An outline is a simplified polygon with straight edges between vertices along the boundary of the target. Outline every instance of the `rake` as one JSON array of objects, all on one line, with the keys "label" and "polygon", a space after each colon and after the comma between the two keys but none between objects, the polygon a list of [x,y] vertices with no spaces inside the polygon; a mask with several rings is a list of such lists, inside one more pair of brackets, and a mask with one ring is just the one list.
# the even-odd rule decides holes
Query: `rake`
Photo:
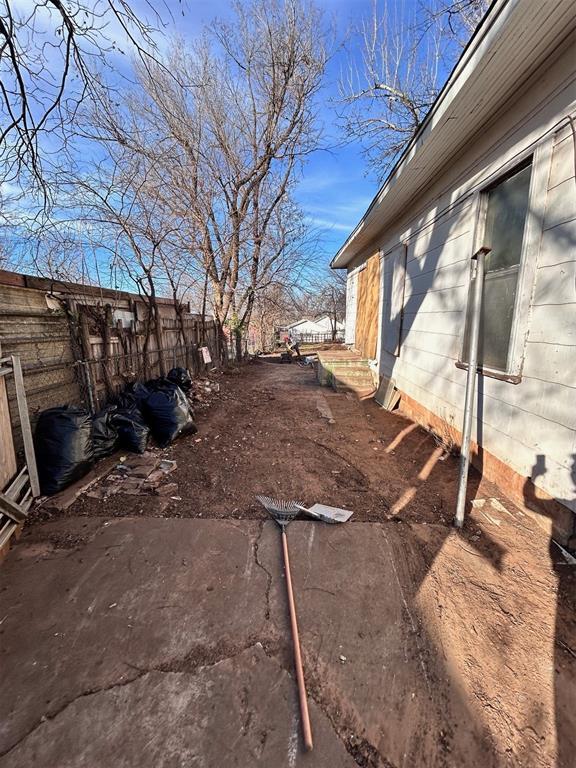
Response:
[{"label": "rake", "polygon": [[307,750],[312,750],[313,742],[302,661],[298,627],[291,575],[286,527],[300,511],[300,505],[294,502],[278,500],[259,495],[257,499],[264,507],[281,528],[282,543],[291,625],[293,640],[295,669],[297,678],[302,725],[305,745]]},{"label": "rake", "polygon": [[334,507],[319,503],[312,504],[312,507],[308,507],[297,501],[293,500],[287,501],[265,496],[257,496],[258,500],[265,506],[268,511],[273,510],[284,512],[287,511],[294,512],[294,516],[301,512],[317,520],[332,524],[347,522],[354,512],[341,508]]}]

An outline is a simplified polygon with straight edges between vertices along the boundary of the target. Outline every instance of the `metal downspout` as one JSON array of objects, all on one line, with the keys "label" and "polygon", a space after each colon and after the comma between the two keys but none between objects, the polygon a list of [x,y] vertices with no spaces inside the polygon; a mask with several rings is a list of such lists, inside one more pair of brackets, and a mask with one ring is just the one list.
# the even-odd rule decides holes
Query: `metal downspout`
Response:
[{"label": "metal downspout", "polygon": [[483,247],[478,250],[472,258],[476,263],[475,280],[472,298],[468,354],[468,364],[461,449],[456,510],[454,525],[459,528],[463,527],[466,499],[466,495],[470,457],[470,448],[473,418],[475,389],[478,360],[479,332],[482,303],[482,296],[484,281],[484,265],[485,257],[492,249]]}]

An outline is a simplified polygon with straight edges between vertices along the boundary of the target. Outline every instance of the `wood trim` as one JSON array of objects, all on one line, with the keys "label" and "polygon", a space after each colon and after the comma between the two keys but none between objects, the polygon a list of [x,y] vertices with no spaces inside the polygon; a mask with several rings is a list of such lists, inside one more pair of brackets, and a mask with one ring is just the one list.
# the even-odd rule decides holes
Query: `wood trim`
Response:
[{"label": "wood trim", "polygon": [[[514,305],[512,325],[508,349],[508,357],[505,371],[497,371],[480,365],[477,370],[487,376],[516,384],[521,381],[526,345],[530,327],[531,305],[535,288],[538,258],[540,251],[548,190],[548,182],[556,133],[552,133],[501,167],[497,176],[478,191],[476,205],[477,209],[474,233],[474,252],[484,244],[488,197],[487,193],[527,163],[532,157],[527,217],[524,229],[522,248],[518,270],[516,296]],[[458,367],[467,370],[463,347],[473,273],[471,266],[468,294],[464,316],[464,321],[460,335]]]},{"label": "wood trim", "polygon": [[[492,378],[514,384],[519,384],[522,380],[522,376],[512,375],[508,374],[480,366],[477,367],[477,372],[488,378]],[[468,370],[468,364],[459,360],[455,362],[455,367],[462,370]]]},{"label": "wood trim", "polygon": [[507,372],[513,375],[521,376],[523,368],[527,338],[529,333],[531,315],[530,311],[536,284],[537,266],[540,253],[548,191],[548,183],[551,167],[552,153],[556,134],[552,134],[535,148],[532,160],[532,172],[528,200],[528,214],[524,233],[521,257],[517,281],[516,296],[509,348]]}]

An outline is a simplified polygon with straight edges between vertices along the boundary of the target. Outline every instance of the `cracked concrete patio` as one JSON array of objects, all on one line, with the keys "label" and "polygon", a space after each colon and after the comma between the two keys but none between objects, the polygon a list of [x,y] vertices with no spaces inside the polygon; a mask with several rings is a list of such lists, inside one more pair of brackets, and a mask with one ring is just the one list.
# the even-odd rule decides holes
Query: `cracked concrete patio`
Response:
[{"label": "cracked concrete patio", "polygon": [[[439,463],[435,442],[401,418],[343,396],[324,393],[335,421],[331,425],[316,409],[317,390],[306,370],[260,365],[232,381],[227,407],[212,411],[199,425],[203,443],[185,437],[166,453],[178,461],[177,478],[183,499],[155,517],[152,498],[114,497],[114,504],[82,499],[64,516],[30,526],[1,566],[0,637],[4,694],[0,701],[0,768],[71,768],[109,766],[287,767],[398,766],[562,766],[573,745],[574,658],[562,647],[574,647],[574,621],[559,586],[570,587],[569,575],[551,560],[545,535],[502,497],[501,525],[491,527],[475,509],[463,534],[456,534],[442,518],[454,472],[450,459]],[[314,752],[303,754],[278,529],[252,502],[257,491],[344,503],[357,513],[344,527],[295,520],[288,532],[315,743]],[[495,489],[476,484],[476,495],[494,496]],[[415,491],[398,513],[393,510],[412,487]],[[248,435],[250,451],[237,450]]]}]

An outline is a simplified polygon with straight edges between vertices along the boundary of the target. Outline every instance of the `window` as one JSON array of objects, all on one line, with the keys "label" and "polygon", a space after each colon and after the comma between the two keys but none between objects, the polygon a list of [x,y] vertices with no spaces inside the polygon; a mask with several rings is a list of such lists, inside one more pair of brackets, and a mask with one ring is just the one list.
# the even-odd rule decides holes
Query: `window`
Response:
[{"label": "window", "polygon": [[[517,291],[528,215],[529,195],[532,166],[531,161],[483,193],[483,221],[478,222],[483,231],[478,241],[478,247],[485,246],[492,249],[485,259],[485,272],[479,338],[478,364],[495,371],[508,372]],[[470,314],[469,300],[463,347],[463,361],[467,363]],[[474,287],[474,277],[470,285],[470,297]]]},{"label": "window", "polygon": [[407,244],[399,244],[386,256],[383,264],[384,274],[384,306],[383,319],[384,323],[383,334],[383,345],[385,350],[396,357],[400,355],[402,340],[407,258]]}]

